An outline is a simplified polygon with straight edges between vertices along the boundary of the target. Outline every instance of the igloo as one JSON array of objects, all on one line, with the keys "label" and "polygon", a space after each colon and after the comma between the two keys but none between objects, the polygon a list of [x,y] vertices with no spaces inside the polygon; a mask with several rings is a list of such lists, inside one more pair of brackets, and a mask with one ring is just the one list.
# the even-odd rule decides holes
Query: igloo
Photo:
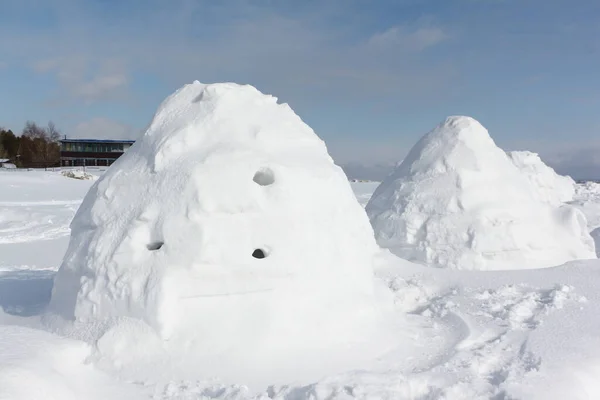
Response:
[{"label": "igloo", "polygon": [[528,179],[511,161],[504,151],[497,147],[485,128],[472,117],[454,116],[448,118],[425,136],[412,148],[408,155],[389,177],[385,179],[375,191],[366,208],[375,232],[378,243],[403,258],[440,267],[489,270],[533,268],[554,266],[574,259],[595,258],[594,243],[587,230],[585,216],[578,210],[569,206],[557,207],[541,200],[537,190]]},{"label": "igloo", "polygon": [[550,167],[543,162],[537,153],[526,151],[512,151],[507,153],[514,165],[526,176],[533,186],[534,192],[538,197],[539,200],[555,205],[559,205],[566,202],[572,201],[575,193],[576,182],[570,177],[559,175]]},{"label": "igloo", "polygon": [[91,188],[71,224],[71,242],[55,280],[49,311],[80,323],[128,318],[146,322],[168,346],[176,346],[184,356],[199,360],[203,372],[244,379],[249,373],[274,375],[287,371],[297,377],[304,360],[312,359],[311,372],[342,361],[344,368],[385,351],[397,335],[390,327],[391,300],[377,290],[373,272],[373,256],[378,249],[367,216],[355,198],[345,174],[332,160],[323,141],[286,105],[250,86],[230,83],[206,84],[195,82],[181,88],[162,103],[147,130],[123,156],[117,160]]}]

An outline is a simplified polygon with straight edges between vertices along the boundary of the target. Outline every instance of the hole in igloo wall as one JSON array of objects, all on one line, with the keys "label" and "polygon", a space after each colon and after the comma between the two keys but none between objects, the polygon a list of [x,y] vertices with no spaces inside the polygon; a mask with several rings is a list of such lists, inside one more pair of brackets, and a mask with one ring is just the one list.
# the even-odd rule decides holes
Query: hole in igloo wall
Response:
[{"label": "hole in igloo wall", "polygon": [[263,168],[256,172],[253,178],[253,181],[258,184],[262,186],[268,186],[274,183],[275,179],[274,178],[274,174],[272,170],[268,168]]},{"label": "hole in igloo wall", "polygon": [[261,259],[265,258],[267,255],[265,250],[258,248],[260,249],[255,249],[252,255],[254,258]]},{"label": "hole in igloo wall", "polygon": [[162,242],[153,242],[148,244],[147,245],[147,249],[151,251],[159,250],[165,244]]}]

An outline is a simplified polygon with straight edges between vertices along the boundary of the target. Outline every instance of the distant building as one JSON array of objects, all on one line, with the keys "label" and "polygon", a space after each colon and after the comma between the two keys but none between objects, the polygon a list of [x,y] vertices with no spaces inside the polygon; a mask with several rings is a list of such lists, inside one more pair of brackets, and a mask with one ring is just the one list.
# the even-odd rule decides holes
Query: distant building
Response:
[{"label": "distant building", "polygon": [[61,166],[109,166],[125,152],[135,141],[129,140],[111,140],[89,139],[69,139],[65,138],[60,141],[61,145],[61,150],[60,154],[61,162]]}]

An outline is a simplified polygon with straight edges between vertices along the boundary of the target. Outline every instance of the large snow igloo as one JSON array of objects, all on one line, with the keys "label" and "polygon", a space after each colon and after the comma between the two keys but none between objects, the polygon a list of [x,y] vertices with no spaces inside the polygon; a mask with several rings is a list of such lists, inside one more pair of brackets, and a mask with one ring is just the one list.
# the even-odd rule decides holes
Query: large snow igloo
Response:
[{"label": "large snow igloo", "polygon": [[144,321],[170,343],[185,343],[190,352],[208,362],[212,357],[225,367],[255,368],[257,359],[268,360],[272,357],[288,358],[293,370],[294,358],[311,353],[325,366],[328,351],[347,351],[350,345],[365,346],[365,354],[379,351],[388,346],[382,328],[390,302],[381,303],[374,287],[373,256],[378,249],[368,218],[355,198],[345,175],[329,156],[324,142],[286,105],[250,86],[227,83],[207,85],[195,82],[180,89],[163,102],[147,130],[126,153],[115,162],[90,190],[73,220],[70,245],[55,280],[50,309],[65,318],[83,322],[128,317]]},{"label": "large snow igloo", "polygon": [[574,259],[596,258],[593,241],[587,230],[585,217],[578,209],[565,205],[560,207],[549,203],[525,174],[516,167],[504,151],[497,147],[485,128],[472,117],[455,116],[448,118],[425,136],[414,146],[401,164],[377,188],[366,207],[379,244],[403,258],[432,265],[458,269],[475,269],[488,270],[533,268],[555,266]]}]

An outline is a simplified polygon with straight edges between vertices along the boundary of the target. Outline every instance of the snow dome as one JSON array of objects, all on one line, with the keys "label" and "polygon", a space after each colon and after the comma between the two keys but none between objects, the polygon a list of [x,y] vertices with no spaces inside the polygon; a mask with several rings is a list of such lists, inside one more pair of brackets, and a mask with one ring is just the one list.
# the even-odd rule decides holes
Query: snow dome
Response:
[{"label": "snow dome", "polygon": [[575,193],[576,182],[570,177],[559,175],[550,167],[543,162],[538,154],[527,151],[512,151],[507,153],[514,165],[526,176],[533,186],[537,195],[539,200],[555,205],[559,205],[566,202],[572,201]]},{"label": "snow dome", "polygon": [[537,189],[511,161],[504,151],[497,147],[485,128],[471,117],[454,116],[448,118],[425,136],[413,147],[406,158],[377,189],[366,207],[379,244],[404,258],[438,266],[460,269],[511,269],[545,267],[557,265],[573,259],[595,258],[594,243],[587,230],[585,217],[580,211],[569,206],[555,207],[541,200]]},{"label": "snow dome", "polygon": [[255,360],[274,371],[284,371],[286,361],[291,373],[308,355],[319,359],[314,362],[327,366],[326,354],[337,351],[347,354],[353,346],[361,347],[361,358],[372,356],[389,345],[383,323],[390,302],[381,303],[374,284],[372,261],[377,248],[368,218],[355,198],[344,172],[332,161],[322,140],[286,105],[252,87],[228,83],[204,85],[196,81],[180,89],[163,102],[146,132],[91,188],[71,224],[71,242],[56,278],[50,307],[53,312],[65,318],[82,322],[124,317],[145,321],[162,339],[201,360],[207,371],[241,376],[256,367]]}]

